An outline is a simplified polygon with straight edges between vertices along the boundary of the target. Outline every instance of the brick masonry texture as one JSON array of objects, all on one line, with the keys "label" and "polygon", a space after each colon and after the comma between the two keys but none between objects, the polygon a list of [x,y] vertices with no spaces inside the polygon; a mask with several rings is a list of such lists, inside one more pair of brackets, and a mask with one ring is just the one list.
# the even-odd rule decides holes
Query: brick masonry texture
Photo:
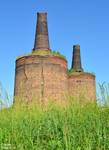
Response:
[{"label": "brick masonry texture", "polygon": [[35,99],[42,100],[53,99],[57,100],[58,99],[63,99],[61,98],[65,96],[64,95],[68,88],[67,66],[67,62],[66,60],[56,56],[39,56],[33,55],[35,56],[30,55],[32,56],[27,56],[20,58],[16,60],[16,68],[15,87],[15,92],[14,92],[16,97],[24,97],[29,100]]},{"label": "brick masonry texture", "polygon": [[81,98],[92,101],[95,101],[96,97],[95,79],[95,75],[83,72],[81,73],[76,74],[78,75],[73,75],[68,78],[68,82],[69,94],[70,96],[74,96],[78,97],[79,96]]},{"label": "brick masonry texture", "polygon": [[36,32],[35,39],[34,50],[41,49],[46,50],[50,50],[49,42],[48,33],[47,17],[47,13],[37,13],[37,19]]},{"label": "brick masonry texture", "polygon": [[93,102],[96,98],[95,78],[96,77],[92,74],[82,72],[69,76],[68,77],[67,70],[67,61],[64,59],[57,56],[43,56],[31,55],[29,56],[25,56],[20,58],[16,60],[16,68],[15,85],[15,89],[14,93],[15,97],[25,97],[25,100],[30,101],[33,99],[42,101],[46,101],[49,99],[59,100],[64,99],[67,95],[72,96],[78,96],[83,97]]}]

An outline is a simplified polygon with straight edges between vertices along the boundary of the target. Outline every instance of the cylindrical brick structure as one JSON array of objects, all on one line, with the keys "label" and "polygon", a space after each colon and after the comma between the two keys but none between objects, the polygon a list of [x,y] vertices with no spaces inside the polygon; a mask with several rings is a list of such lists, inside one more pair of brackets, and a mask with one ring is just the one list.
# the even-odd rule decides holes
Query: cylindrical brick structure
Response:
[{"label": "cylindrical brick structure", "polygon": [[47,13],[37,13],[37,20],[36,31],[35,38],[34,47],[33,51],[38,50],[50,50],[49,41],[48,32],[47,17]]},{"label": "cylindrical brick structure", "polygon": [[50,50],[48,34],[47,19],[47,13],[37,13],[37,24],[36,28],[35,41],[33,51],[31,54],[24,56],[21,57],[16,60],[15,82],[14,96],[17,97],[16,101],[20,101],[23,100],[23,102],[27,102],[40,100],[40,101],[44,102],[51,99],[56,100],[63,100],[68,94],[71,96],[82,96],[87,99],[92,100],[92,101],[96,99],[95,80],[95,76],[92,74],[83,72],[81,61],[80,50],[80,46],[76,44],[73,48],[72,70],[72,74],[68,75],[67,60],[58,53],[55,53]]},{"label": "cylindrical brick structure", "polygon": [[74,97],[78,97],[81,99],[79,100],[84,100],[84,101],[86,100],[92,102],[90,101],[95,101],[96,99],[96,90],[95,79],[95,75],[94,75],[90,73],[80,72],[81,73],[77,72],[75,72],[71,74],[68,79],[68,85],[69,95]]},{"label": "cylindrical brick structure", "polygon": [[73,69],[77,72],[82,72],[83,71],[81,61],[80,49],[80,45],[74,45],[73,47],[73,51],[72,64],[72,69]]},{"label": "cylindrical brick structure", "polygon": [[30,101],[36,99],[40,100],[40,101],[52,99],[58,100],[64,98],[65,93],[66,93],[68,88],[67,71],[67,61],[63,58],[56,56],[43,56],[32,55],[28,56],[25,56],[20,58],[16,60],[16,69],[15,88],[15,93],[14,91],[15,97],[22,97],[26,98],[27,101]]}]

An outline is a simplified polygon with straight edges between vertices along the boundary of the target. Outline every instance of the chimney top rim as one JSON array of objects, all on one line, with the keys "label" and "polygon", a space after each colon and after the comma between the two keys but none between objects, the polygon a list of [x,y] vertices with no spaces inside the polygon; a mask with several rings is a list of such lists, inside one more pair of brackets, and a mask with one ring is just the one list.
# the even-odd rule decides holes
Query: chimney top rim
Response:
[{"label": "chimney top rim", "polygon": [[80,45],[78,44],[74,45],[73,44],[73,48],[79,48],[80,50]]},{"label": "chimney top rim", "polygon": [[80,45],[78,44],[76,44],[72,47],[80,47]]},{"label": "chimney top rim", "polygon": [[47,15],[47,12],[37,12],[37,15]]}]

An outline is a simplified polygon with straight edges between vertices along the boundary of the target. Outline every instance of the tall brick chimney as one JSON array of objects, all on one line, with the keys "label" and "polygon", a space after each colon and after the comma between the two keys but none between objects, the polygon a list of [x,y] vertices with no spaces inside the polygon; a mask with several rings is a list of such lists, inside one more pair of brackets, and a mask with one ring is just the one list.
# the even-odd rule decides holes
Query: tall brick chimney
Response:
[{"label": "tall brick chimney", "polygon": [[49,41],[48,32],[47,17],[47,13],[37,13],[37,21],[36,30],[35,39],[33,51],[38,50],[50,50]]},{"label": "tall brick chimney", "polygon": [[77,72],[82,72],[83,71],[81,62],[80,49],[80,45],[74,45],[73,47],[73,51],[72,64],[72,69],[73,69]]}]

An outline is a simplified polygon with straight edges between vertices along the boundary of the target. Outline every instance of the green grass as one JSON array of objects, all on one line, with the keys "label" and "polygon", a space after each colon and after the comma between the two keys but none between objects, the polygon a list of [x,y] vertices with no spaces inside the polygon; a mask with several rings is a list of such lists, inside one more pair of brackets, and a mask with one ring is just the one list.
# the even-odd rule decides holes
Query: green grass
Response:
[{"label": "green grass", "polygon": [[18,105],[8,109],[4,109],[0,111],[0,139],[1,149],[3,149],[4,145],[10,146],[8,145],[10,144],[11,149],[22,150],[78,150],[108,150],[109,148],[109,108],[105,107],[99,107],[93,104],[82,105],[70,103],[70,106],[64,107],[53,104],[49,104],[48,106],[34,105],[29,106],[23,105],[22,106]]},{"label": "green grass", "polygon": [[[13,149],[18,150],[108,150],[109,148],[109,110],[108,105],[101,106],[96,104],[80,104],[78,100],[73,98],[68,98],[68,105],[63,104],[59,105],[53,102],[46,105],[42,104],[37,104],[33,103],[29,105],[21,104],[16,104],[10,108],[7,109],[5,108],[0,111],[0,150],[8,149],[13,150]],[[102,85],[101,88],[102,92],[100,97],[104,95],[103,90],[104,92]],[[109,101],[109,97],[107,97]]]}]

